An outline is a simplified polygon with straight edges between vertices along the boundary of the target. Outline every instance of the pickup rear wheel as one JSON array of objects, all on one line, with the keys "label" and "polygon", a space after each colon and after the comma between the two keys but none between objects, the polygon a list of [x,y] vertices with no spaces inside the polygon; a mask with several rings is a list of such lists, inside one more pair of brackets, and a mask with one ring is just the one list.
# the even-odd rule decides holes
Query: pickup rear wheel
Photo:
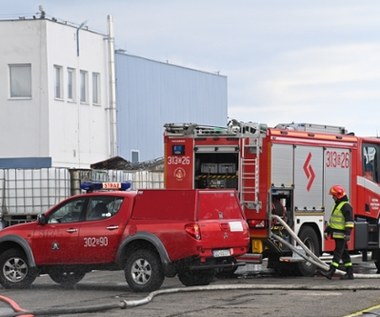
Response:
[{"label": "pickup rear wheel", "polygon": [[124,270],[126,280],[129,286],[133,291],[138,292],[147,292],[154,291],[160,288],[164,280],[164,275],[161,261],[157,253],[151,250],[147,249],[141,249],[133,252],[127,259],[126,264]]},{"label": "pickup rear wheel", "polygon": [[183,271],[179,273],[178,272],[178,277],[182,284],[186,286],[208,285],[209,284],[213,281],[215,275],[215,271],[212,269],[208,270],[190,271]]},{"label": "pickup rear wheel", "polygon": [[81,271],[75,271],[67,270],[59,268],[55,268],[48,272],[50,273],[49,274],[50,278],[55,282],[61,285],[66,288],[68,288],[72,287],[77,284],[80,280],[82,280],[86,273]]},{"label": "pickup rear wheel", "polygon": [[3,252],[0,256],[0,282],[4,288],[12,289],[21,288],[28,288],[33,282],[37,276],[37,270],[30,267],[23,252],[17,249],[10,249]]}]

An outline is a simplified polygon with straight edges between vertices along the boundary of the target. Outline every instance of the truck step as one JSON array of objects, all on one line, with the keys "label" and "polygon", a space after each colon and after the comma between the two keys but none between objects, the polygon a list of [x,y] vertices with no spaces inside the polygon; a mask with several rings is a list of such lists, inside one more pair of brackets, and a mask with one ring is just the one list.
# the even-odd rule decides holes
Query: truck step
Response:
[{"label": "truck step", "polygon": [[248,264],[261,264],[263,259],[262,256],[262,254],[251,254],[247,253],[237,258],[237,261],[240,262],[244,262]]},{"label": "truck step", "polygon": [[280,257],[279,260],[280,262],[295,263],[303,262],[306,260],[304,259],[303,258],[298,256],[292,257],[288,256],[290,257]]},{"label": "truck step", "polygon": [[[293,256],[288,256],[280,257],[279,260],[281,262],[296,263],[303,262],[306,260],[298,254],[299,253],[293,252]],[[306,255],[306,252],[301,247],[297,246],[297,250],[304,255]]]}]

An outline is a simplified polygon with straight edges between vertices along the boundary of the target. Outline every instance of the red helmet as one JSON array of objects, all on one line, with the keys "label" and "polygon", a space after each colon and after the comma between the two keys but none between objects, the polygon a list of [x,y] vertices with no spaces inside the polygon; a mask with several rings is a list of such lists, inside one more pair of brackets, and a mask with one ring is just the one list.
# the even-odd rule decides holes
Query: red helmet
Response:
[{"label": "red helmet", "polygon": [[335,185],[330,188],[329,194],[338,199],[340,199],[344,196],[346,195],[344,188],[340,185]]}]

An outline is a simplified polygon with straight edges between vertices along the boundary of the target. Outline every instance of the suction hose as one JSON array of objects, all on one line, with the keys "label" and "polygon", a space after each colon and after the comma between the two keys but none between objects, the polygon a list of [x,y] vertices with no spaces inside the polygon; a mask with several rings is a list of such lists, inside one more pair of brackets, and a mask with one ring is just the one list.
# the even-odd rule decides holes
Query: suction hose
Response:
[{"label": "suction hose", "polygon": [[[308,248],[291,228],[287,224],[282,218],[276,215],[272,215],[272,218],[280,222],[285,228],[288,232],[297,242],[307,254],[306,255],[287,241],[275,234],[271,232],[271,237],[272,237],[285,245],[289,248],[307,261],[315,265],[323,270],[329,270],[329,266],[320,259]],[[365,279],[380,279],[380,274],[362,274],[354,273],[354,278]],[[342,275],[346,273],[346,272],[340,270],[336,270],[336,274],[337,273]]]}]

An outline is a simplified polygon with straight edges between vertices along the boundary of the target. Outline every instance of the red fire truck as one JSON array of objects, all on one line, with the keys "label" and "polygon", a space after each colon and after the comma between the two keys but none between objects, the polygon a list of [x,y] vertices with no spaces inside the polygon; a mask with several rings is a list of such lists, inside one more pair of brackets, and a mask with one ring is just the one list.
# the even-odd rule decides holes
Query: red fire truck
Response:
[{"label": "red fire truck", "polygon": [[247,257],[257,263],[267,258],[269,267],[309,276],[315,274],[316,266],[306,261],[298,261],[295,250],[273,238],[276,234],[296,248],[296,241],[272,215],[279,215],[308,248],[319,257],[323,252],[331,252],[335,246],[332,240],[324,240],[323,233],[334,203],[328,192],[330,187],[335,184],[341,184],[346,190],[354,209],[355,228],[348,248],[353,252],[361,252],[363,260],[373,259],[379,270],[380,210],[380,154],[380,139],[373,137],[359,137],[349,132],[343,127],[314,124],[280,124],[274,127],[251,122],[247,123],[231,120],[226,127],[219,127],[195,124],[166,124],[164,133],[165,159],[165,188],[236,188],[250,228],[250,251]]}]

